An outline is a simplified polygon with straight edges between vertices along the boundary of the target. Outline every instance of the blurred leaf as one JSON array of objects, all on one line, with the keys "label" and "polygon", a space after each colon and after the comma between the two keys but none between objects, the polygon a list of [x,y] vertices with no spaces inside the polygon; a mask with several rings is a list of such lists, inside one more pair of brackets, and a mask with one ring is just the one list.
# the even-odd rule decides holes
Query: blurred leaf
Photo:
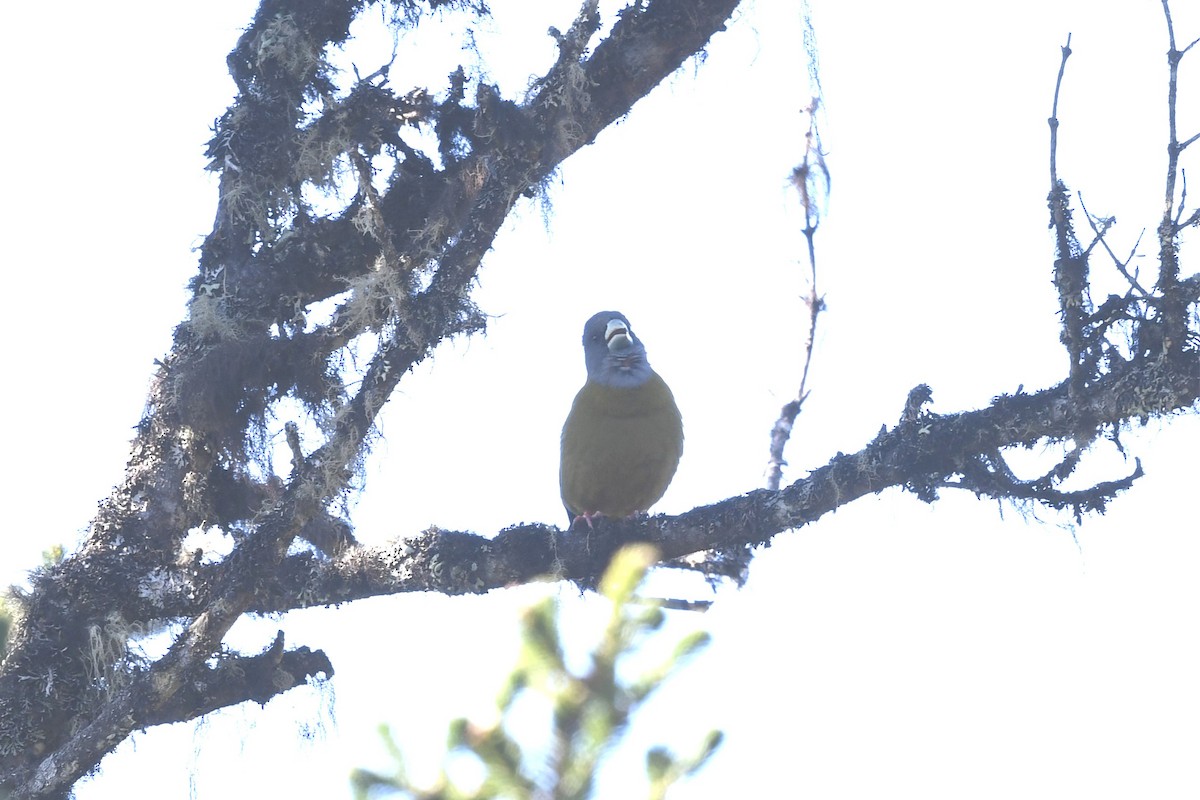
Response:
[{"label": "blurred leaf", "polygon": [[[401,793],[418,800],[503,798],[511,800],[551,797],[561,800],[583,800],[594,796],[597,773],[605,756],[624,739],[632,712],[684,662],[708,644],[709,634],[694,630],[676,642],[666,662],[631,679],[624,679],[618,666],[661,628],[667,616],[656,602],[636,599],[636,592],[658,553],[648,545],[634,545],[618,551],[599,585],[612,609],[594,645],[584,673],[576,674],[566,667],[559,605],[552,597],[535,604],[522,613],[522,649],[497,698],[499,722],[485,726],[460,718],[450,723],[442,772],[434,788],[416,789],[404,778],[403,759],[385,726],[381,731],[397,765],[394,777],[384,777],[366,770],[356,770],[351,777],[358,798],[379,797]],[[683,775],[692,773],[709,758],[721,740],[719,732],[710,733],[694,758],[680,760],[665,747],[655,746],[646,753],[649,797],[659,798]],[[516,709],[525,707],[527,700],[547,710],[551,728],[544,741],[522,744],[510,730]],[[544,763],[530,763],[525,751],[543,753]],[[472,775],[469,786],[460,785],[453,776]],[[476,763],[483,771],[483,780],[473,775]],[[529,738],[529,727],[522,727],[522,735]]]}]

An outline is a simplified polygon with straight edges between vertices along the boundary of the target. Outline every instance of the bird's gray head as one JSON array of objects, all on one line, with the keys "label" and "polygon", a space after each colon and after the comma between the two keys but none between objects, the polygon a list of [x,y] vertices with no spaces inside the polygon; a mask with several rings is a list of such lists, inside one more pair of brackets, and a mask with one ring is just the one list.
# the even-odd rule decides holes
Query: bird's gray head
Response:
[{"label": "bird's gray head", "polygon": [[587,372],[590,380],[609,386],[629,388],[643,384],[652,374],[643,343],[636,337],[624,315],[614,311],[603,311],[592,316],[585,325],[583,336]]}]

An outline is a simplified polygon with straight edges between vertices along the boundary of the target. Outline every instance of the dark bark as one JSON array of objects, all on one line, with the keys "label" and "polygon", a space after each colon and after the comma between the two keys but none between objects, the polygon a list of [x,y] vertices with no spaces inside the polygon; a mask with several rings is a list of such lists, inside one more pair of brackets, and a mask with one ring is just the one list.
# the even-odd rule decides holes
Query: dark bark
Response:
[{"label": "dark bark", "polygon": [[[342,0],[265,0],[228,61],[240,94],[217,127],[209,151],[222,182],[215,227],[203,245],[190,311],[156,377],[122,485],[104,502],[82,549],[36,577],[0,676],[0,784],[18,797],[60,797],[132,731],[251,699],[260,702],[306,679],[332,674],[324,654],[277,644],[257,660],[221,651],[222,637],[238,616],[269,598],[294,537],[339,528],[326,509],[343,493],[369,442],[374,418],[400,379],[446,338],[484,327],[468,296],[480,263],[503,221],[521,196],[532,196],[563,159],[585,145],[722,30],[737,0],[655,0],[629,7],[605,39],[593,43],[600,19],[588,8],[559,40],[560,56],[527,100],[505,99],[493,88],[478,82],[473,104],[465,96],[469,77],[458,71],[441,102],[417,87],[398,95],[388,87],[386,69],[339,95],[323,55],[348,37],[348,25],[367,4]],[[306,454],[296,438],[292,472],[256,479],[249,463],[267,464],[260,443],[269,405],[287,394],[301,400],[323,424],[328,438]],[[180,543],[189,530],[213,525],[235,534],[240,542],[230,556],[211,569],[181,558]],[[358,192],[341,212],[321,216],[307,206],[300,190],[336,181],[339,163],[349,163]],[[144,664],[125,647],[130,638],[167,616],[184,624],[167,656]],[[346,391],[340,357],[347,342],[366,334],[379,343],[356,392]],[[309,326],[305,309],[347,290],[354,290],[331,321]],[[413,125],[437,130],[440,152],[426,154],[404,140]],[[392,9],[409,24],[419,21],[420,3],[396,2]],[[484,12],[477,2],[429,2],[470,16]],[[377,186],[370,176],[386,161],[394,168],[386,186]],[[192,592],[186,609],[175,608],[179,588]],[[316,117],[304,110],[316,99],[325,105]]]}]

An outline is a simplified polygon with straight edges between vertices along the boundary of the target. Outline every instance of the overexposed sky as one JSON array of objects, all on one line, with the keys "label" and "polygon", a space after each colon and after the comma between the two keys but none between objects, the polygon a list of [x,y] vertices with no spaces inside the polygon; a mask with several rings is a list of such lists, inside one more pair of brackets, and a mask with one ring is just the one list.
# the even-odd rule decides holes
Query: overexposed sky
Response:
[{"label": "overexposed sky", "polygon": [[[709,625],[715,642],[639,721],[639,736],[687,749],[707,727],[723,727],[728,739],[711,766],[680,798],[726,797],[748,792],[811,797],[1188,797],[1200,793],[1196,627],[1200,546],[1191,506],[1200,423],[1180,418],[1155,422],[1122,437],[1148,475],[1101,519],[1029,514],[949,493],[932,507],[894,490],[852,504],[764,550],[744,591],[724,593],[709,614],[675,623]],[[372,544],[437,525],[489,534],[517,521],[563,522],[556,478],[560,424],[584,374],[578,334],[586,317],[606,307],[626,312],[684,411],[687,445],[678,476],[656,511],[677,512],[761,486],[770,426],[794,389],[803,318],[801,217],[785,179],[800,155],[805,84],[798,4],[755,1],[714,41],[703,64],[691,63],[564,167],[551,193],[552,213],[529,202],[508,222],[485,263],[475,300],[494,317],[488,336],[445,346],[404,382],[384,415],[367,487],[353,508],[359,539]],[[820,284],[826,299],[809,399],[787,454],[791,481],[895,422],[912,385],[930,383],[938,413],[978,408],[998,393],[1045,388],[1063,377],[1047,220],[1049,107],[1063,42],[1074,32],[1060,108],[1060,174],[1096,212],[1119,219],[1111,240],[1119,252],[1158,224],[1165,164],[1165,29],[1157,2],[1019,1],[992,8],[960,3],[813,0],[827,108],[826,143],[834,182],[829,217],[819,234]],[[10,454],[3,483],[10,530],[0,541],[0,581],[13,582],[53,543],[72,545],[121,471],[151,373],[184,309],[184,286],[215,209],[215,180],[201,171],[208,128],[233,95],[223,60],[255,6],[224,0],[192,7],[28,5],[3,12],[21,37],[0,56],[15,84],[2,134],[10,162],[0,254],[8,278],[0,319],[10,361]],[[238,626],[236,644],[257,652],[283,627],[291,644],[325,648],[337,670],[330,693],[299,689],[267,705],[224,712],[203,725],[154,730],[125,744],[77,794],[82,799],[144,796],[149,776],[158,798],[275,795],[347,797],[350,767],[386,765],[373,728],[388,721],[421,761],[441,745],[446,719],[487,706],[514,651],[515,608],[550,588],[533,586],[475,598],[393,597]],[[554,56],[545,27],[566,28],[578,4],[568,1],[533,19],[525,4],[506,3],[479,43],[505,53],[491,77],[515,90]],[[444,35],[437,48],[401,46],[391,83],[434,89],[462,55]],[[1179,129],[1185,138],[1200,129],[1200,52],[1184,60]],[[1200,7],[1180,0],[1174,12],[1181,45],[1200,35]],[[1113,479],[1132,467],[1103,446],[1089,475]],[[591,610],[564,590],[581,642]],[[378,44],[348,57],[365,75],[377,66]],[[1120,285],[1097,259],[1097,297]],[[1019,461],[1035,475],[1054,453],[1048,450]]]}]

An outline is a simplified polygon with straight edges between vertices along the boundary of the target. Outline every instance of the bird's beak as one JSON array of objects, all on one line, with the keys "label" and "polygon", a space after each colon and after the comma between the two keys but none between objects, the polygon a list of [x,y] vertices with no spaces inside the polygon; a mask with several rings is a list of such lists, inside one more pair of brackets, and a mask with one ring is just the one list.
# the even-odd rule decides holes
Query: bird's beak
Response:
[{"label": "bird's beak", "polygon": [[633,343],[633,335],[624,319],[614,318],[608,322],[605,334],[605,339],[608,349],[614,353],[629,348]]}]

